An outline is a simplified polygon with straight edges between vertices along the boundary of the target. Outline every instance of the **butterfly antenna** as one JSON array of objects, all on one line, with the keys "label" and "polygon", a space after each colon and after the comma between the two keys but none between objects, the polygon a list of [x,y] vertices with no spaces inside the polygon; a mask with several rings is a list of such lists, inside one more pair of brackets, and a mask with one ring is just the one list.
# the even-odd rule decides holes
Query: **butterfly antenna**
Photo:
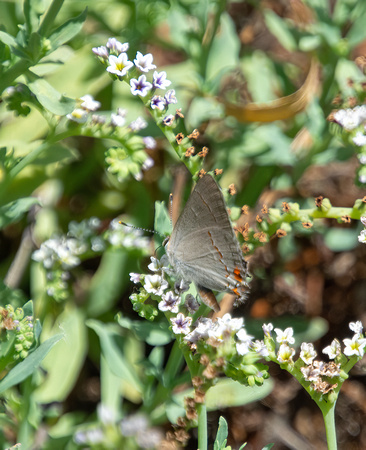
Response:
[{"label": "butterfly antenna", "polygon": [[171,193],[170,192],[169,199],[170,220],[171,230],[173,229],[173,216],[172,218],[173,212],[173,194]]},{"label": "butterfly antenna", "polygon": [[149,229],[147,229],[139,227],[129,224],[125,223],[126,222],[119,221],[120,224],[124,226],[132,228],[146,232],[151,232],[149,233],[157,234],[163,237],[166,237],[163,234],[157,231]]}]

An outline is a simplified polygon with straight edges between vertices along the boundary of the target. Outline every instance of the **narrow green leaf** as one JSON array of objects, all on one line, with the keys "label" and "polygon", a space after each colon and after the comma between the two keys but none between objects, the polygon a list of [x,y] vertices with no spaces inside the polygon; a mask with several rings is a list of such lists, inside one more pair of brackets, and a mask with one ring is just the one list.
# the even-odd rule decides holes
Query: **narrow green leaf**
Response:
[{"label": "narrow green leaf", "polygon": [[17,42],[15,38],[11,35],[3,31],[0,31],[0,41],[9,46],[17,47]]},{"label": "narrow green leaf", "polygon": [[287,24],[285,20],[280,18],[277,14],[272,11],[268,9],[265,12],[265,18],[266,24],[271,33],[273,34],[283,47],[289,51],[293,51],[296,50],[297,45],[292,33]]},{"label": "narrow green leaf", "polygon": [[18,220],[22,217],[24,213],[28,212],[33,205],[39,204],[39,200],[34,197],[25,197],[27,198],[22,198],[9,203],[1,207],[0,208],[0,229],[4,228],[8,225]]},{"label": "narrow green leaf", "polygon": [[67,114],[71,113],[75,106],[75,102],[73,99],[66,97],[62,95],[55,89],[44,79],[39,78],[29,84],[28,87],[35,95],[40,103],[49,111],[54,114],[63,116]]},{"label": "narrow green leaf", "polygon": [[132,385],[138,392],[143,392],[143,387],[133,367],[122,353],[115,340],[116,334],[112,329],[112,327],[95,320],[87,320],[86,325],[94,330],[99,337],[102,349],[102,352],[110,368],[113,373]]},{"label": "narrow green leaf", "polygon": [[227,422],[224,417],[220,416],[219,421],[219,425],[216,437],[214,444],[214,450],[220,450],[225,448],[226,446],[228,434],[228,427]]},{"label": "narrow green leaf", "polygon": [[1,393],[13,386],[14,386],[20,383],[33,373],[54,345],[62,339],[63,335],[59,334],[54,336],[43,343],[33,352],[24,360],[14,367],[0,382],[0,393]]},{"label": "narrow green leaf", "polygon": [[50,36],[49,39],[51,46],[52,51],[56,49],[71,39],[79,33],[82,27],[87,15],[87,7],[80,15],[67,21],[53,32]]}]

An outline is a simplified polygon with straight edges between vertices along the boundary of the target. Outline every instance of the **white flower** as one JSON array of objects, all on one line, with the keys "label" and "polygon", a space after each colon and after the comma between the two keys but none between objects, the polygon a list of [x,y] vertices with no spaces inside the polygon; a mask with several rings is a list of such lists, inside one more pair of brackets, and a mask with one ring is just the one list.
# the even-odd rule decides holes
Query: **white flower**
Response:
[{"label": "white flower", "polygon": [[360,183],[365,184],[366,184],[366,174],[360,174],[358,179]]},{"label": "white flower", "polygon": [[236,343],[236,347],[238,354],[243,356],[244,355],[248,353],[252,344],[253,335],[248,335],[246,330],[244,328],[240,328],[236,335],[239,341],[240,342]]},{"label": "white flower", "polygon": [[167,74],[165,73],[167,72],[163,71],[159,73],[156,70],[153,75],[153,85],[154,89],[160,88],[161,89],[166,89],[171,83],[171,81],[166,79]]},{"label": "white flower", "polygon": [[237,352],[240,356],[244,356],[245,355],[250,351],[250,347],[248,343],[244,342],[238,342],[240,343],[236,343],[236,348]]},{"label": "white flower", "polygon": [[366,230],[361,230],[360,235],[358,237],[358,241],[362,243],[366,243]]},{"label": "white flower", "polygon": [[281,343],[281,344],[278,351],[277,356],[278,361],[282,364],[283,363],[287,363],[292,362],[292,357],[295,353],[295,349],[292,348],[287,345],[287,343]]},{"label": "white flower", "polygon": [[175,90],[168,90],[164,97],[167,104],[176,104],[177,102],[177,100],[175,96]]},{"label": "white flower", "polygon": [[313,359],[317,356],[317,354],[312,343],[302,343],[301,346],[300,358],[308,365],[312,363]]},{"label": "white flower", "polygon": [[279,343],[286,343],[293,344],[295,343],[295,339],[293,337],[293,330],[290,326],[283,331],[282,330],[278,328],[274,329],[274,330],[277,335],[276,341]]},{"label": "white flower", "polygon": [[146,80],[146,76],[145,75],[141,75],[138,79],[132,79],[130,80],[131,92],[133,95],[138,95],[142,97],[145,97],[151,89],[152,88],[152,84]]},{"label": "white flower", "polygon": [[158,305],[159,310],[163,311],[169,311],[173,313],[178,313],[179,311],[179,306],[181,301],[180,297],[175,294],[171,291],[166,292],[168,293],[162,295],[162,299],[163,299]]},{"label": "white flower", "polygon": [[160,260],[154,257],[152,257],[150,258],[151,262],[148,266],[148,269],[153,272],[159,272],[162,270],[163,266],[163,265],[160,261]]},{"label": "white flower", "polygon": [[265,337],[269,338],[271,337],[271,333],[273,329],[273,324],[271,323],[267,323],[269,324],[263,324],[262,327]]},{"label": "white flower", "polygon": [[182,313],[178,313],[177,317],[175,318],[171,318],[170,320],[172,324],[172,329],[174,334],[183,334],[187,335],[189,333],[192,320],[192,318],[190,317],[185,317]]},{"label": "white flower", "polygon": [[361,216],[360,220],[363,225],[366,226],[366,216]]},{"label": "white flower", "polygon": [[162,276],[158,275],[147,275],[144,280],[145,284],[144,285],[145,290],[149,293],[152,293],[157,295],[158,296],[162,296],[163,292],[168,288],[168,284],[167,282]]},{"label": "white flower", "polygon": [[352,109],[340,110],[334,114],[334,118],[336,122],[348,131],[350,131],[358,127],[362,123],[366,120],[366,105],[358,106]]},{"label": "white flower", "polygon": [[209,330],[213,327],[213,323],[211,319],[203,317],[201,317],[196,321],[194,330],[193,331],[186,335],[184,339],[186,341],[193,343],[197,342],[200,339],[207,339],[209,336]]},{"label": "white flower", "polygon": [[121,430],[123,436],[132,436],[136,435],[140,431],[148,428],[148,420],[146,416],[142,414],[133,414],[122,419],[120,426]]},{"label": "white flower", "polygon": [[136,132],[141,130],[147,127],[147,123],[143,118],[139,117],[136,120],[130,123],[129,127],[132,131]]},{"label": "white flower", "polygon": [[140,282],[141,278],[141,274],[137,273],[135,273],[131,272],[130,274],[129,272],[130,279],[132,282],[136,284]]},{"label": "white flower", "polygon": [[349,324],[349,328],[356,334],[361,335],[363,332],[363,326],[361,321],[356,321],[358,322],[352,322]]},{"label": "white flower", "polygon": [[354,137],[352,139],[355,145],[360,146],[360,147],[366,145],[366,134],[365,136],[362,132],[358,131]]},{"label": "white flower", "polygon": [[134,61],[135,66],[141,71],[143,72],[147,72],[151,70],[156,68],[156,65],[153,64],[153,57],[151,53],[144,55],[140,52],[138,51],[136,55],[136,59]]},{"label": "white flower", "polygon": [[240,330],[244,323],[244,319],[242,317],[240,318],[232,318],[230,314],[226,313],[221,319],[219,317],[218,320],[219,320],[226,325],[228,331],[236,332],[236,331]]},{"label": "white flower", "polygon": [[156,141],[153,137],[149,136],[145,136],[147,137],[143,137],[143,141],[146,148],[149,149],[155,149],[157,144],[156,145]]},{"label": "white flower", "polygon": [[269,352],[266,346],[263,341],[257,340],[251,344],[251,349],[256,352],[263,357],[265,357],[269,356]]},{"label": "white flower", "polygon": [[343,341],[345,345],[344,354],[347,356],[351,356],[355,355],[361,358],[364,354],[364,348],[366,344],[366,339],[360,337],[360,335],[356,334],[355,334],[352,339],[343,339]]},{"label": "white flower", "polygon": [[111,116],[111,126],[116,127],[120,127],[124,126],[125,122],[126,122],[125,118],[118,114],[112,113]]},{"label": "white flower", "polygon": [[133,66],[132,62],[128,60],[128,57],[126,53],[121,53],[118,57],[114,55],[110,55],[108,59],[109,65],[106,70],[111,73],[121,77],[126,75],[128,70]]},{"label": "white flower", "polygon": [[87,120],[88,115],[87,111],[84,110],[80,108],[77,108],[73,110],[72,113],[66,115],[67,118],[72,121],[79,123],[85,123]]},{"label": "white flower", "polygon": [[154,166],[155,162],[154,159],[148,156],[145,160],[142,165],[142,170],[147,170]]},{"label": "white flower", "polygon": [[92,50],[94,54],[102,59],[107,60],[109,56],[109,54],[108,49],[104,46],[99,46],[101,47],[96,47],[92,48]]},{"label": "white flower", "polygon": [[123,43],[123,44],[115,38],[113,37],[114,38],[109,38],[107,43],[106,46],[109,50],[110,48],[111,53],[114,53],[118,55],[122,53],[127,52],[129,45],[128,43]]},{"label": "white flower", "polygon": [[174,122],[175,116],[171,114],[168,115],[163,118],[163,124],[166,126],[170,126],[168,127],[172,126],[173,122]]},{"label": "white flower", "polygon": [[90,95],[88,94],[84,96],[79,99],[82,100],[81,107],[82,108],[89,111],[95,111],[99,109],[101,105],[102,104],[98,101],[94,100],[94,98]]},{"label": "white flower", "polygon": [[330,346],[325,347],[322,351],[322,353],[327,354],[330,360],[331,359],[335,359],[341,352],[341,346],[338,340],[336,339],[334,339],[331,344]]},{"label": "white flower", "polygon": [[151,109],[155,109],[164,110],[166,105],[165,99],[163,97],[156,95],[154,96],[153,96],[150,103]]}]

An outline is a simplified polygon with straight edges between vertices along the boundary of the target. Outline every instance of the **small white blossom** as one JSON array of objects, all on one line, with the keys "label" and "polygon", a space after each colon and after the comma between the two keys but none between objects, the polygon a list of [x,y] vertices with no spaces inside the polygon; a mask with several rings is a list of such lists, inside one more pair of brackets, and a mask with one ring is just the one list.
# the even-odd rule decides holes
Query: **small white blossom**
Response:
[{"label": "small white blossom", "polygon": [[87,111],[84,110],[80,108],[77,108],[73,110],[72,113],[66,115],[67,118],[72,121],[79,123],[85,123],[87,120],[88,115]]},{"label": "small white blossom", "polygon": [[152,97],[150,104],[151,108],[154,109],[164,110],[166,105],[165,99],[160,96],[156,95]]},{"label": "small white blossom", "polygon": [[250,345],[246,342],[238,342],[237,344],[236,342],[236,347],[237,353],[241,356],[243,356],[250,352]]},{"label": "small white blossom", "polygon": [[118,56],[112,55],[110,55],[108,59],[109,65],[106,70],[111,73],[121,77],[125,76],[130,68],[134,65],[133,64],[132,62],[128,60],[128,57],[126,53],[122,53]]},{"label": "small white blossom", "polygon": [[336,339],[334,339],[331,344],[330,346],[325,347],[322,351],[322,353],[327,354],[330,360],[331,359],[335,359],[341,352],[341,346],[338,340]]},{"label": "small white blossom", "polygon": [[218,318],[218,320],[222,321],[222,323],[226,325],[228,331],[236,332],[237,331],[241,329],[241,328],[244,324],[244,320],[241,316],[241,318],[232,318],[230,314],[226,313],[222,318]]},{"label": "small white blossom", "polygon": [[176,104],[177,102],[177,100],[175,96],[175,90],[168,90],[164,97],[167,104]]},{"label": "small white blossom", "polygon": [[171,83],[171,81],[166,79],[167,74],[166,73],[165,71],[159,72],[159,74],[156,70],[153,75],[153,88],[155,89],[159,88],[162,89],[166,89]]},{"label": "small white blossom", "polygon": [[140,52],[138,51],[136,55],[136,59],[134,61],[135,66],[141,71],[143,72],[147,72],[151,70],[156,68],[156,65],[153,64],[153,57],[151,53],[144,55]]},{"label": "small white blossom", "polygon": [[166,292],[168,293],[162,295],[162,299],[163,299],[158,305],[159,310],[163,311],[169,311],[173,313],[178,313],[179,311],[179,306],[181,301],[180,297],[175,294],[171,291]]},{"label": "small white blossom", "polygon": [[158,296],[162,296],[163,292],[168,288],[168,284],[167,282],[162,276],[158,275],[147,275],[144,280],[145,284],[144,285],[145,290],[149,293],[152,293],[157,295]]},{"label": "small white blossom", "polygon": [[154,166],[155,162],[154,159],[148,156],[145,160],[142,165],[142,170],[147,170]]},{"label": "small white blossom", "polygon": [[141,75],[138,79],[132,79],[130,80],[131,92],[133,95],[138,95],[142,97],[145,97],[151,89],[152,88],[152,84],[146,80],[146,76],[145,75]]},{"label": "small white blossom", "polygon": [[345,345],[344,354],[347,356],[351,356],[355,355],[359,357],[363,357],[364,353],[364,348],[366,344],[366,340],[365,338],[361,338],[359,334],[355,334],[352,339],[343,339],[343,341]]},{"label": "small white blossom", "polygon": [[277,335],[276,341],[279,343],[283,343],[294,344],[295,342],[295,340],[293,336],[293,330],[290,326],[283,331],[282,330],[278,328],[274,329],[274,330]]},{"label": "small white blossom", "polygon": [[109,54],[108,49],[104,46],[99,46],[101,47],[96,47],[92,48],[93,53],[97,56],[105,60],[107,60],[109,56]]},{"label": "small white blossom", "polygon": [[277,354],[277,358],[280,363],[287,363],[292,362],[292,358],[295,353],[295,349],[292,348],[287,345],[287,343],[281,343]]},{"label": "small white blossom", "polygon": [[149,136],[147,136],[143,138],[143,141],[146,148],[151,150],[156,148],[156,141],[153,137]]},{"label": "small white blossom", "polygon": [[358,237],[358,241],[362,243],[366,243],[366,230],[361,230],[360,235]]},{"label": "small white blossom", "polygon": [[115,38],[109,38],[107,43],[106,46],[111,52],[117,55],[121,54],[122,53],[127,52],[129,45],[128,43],[122,43]]},{"label": "small white blossom", "polygon": [[171,114],[170,114],[166,116],[165,116],[163,120],[163,124],[166,126],[172,126],[173,122],[174,122],[175,116]]},{"label": "small white blossom", "polygon": [[123,436],[132,436],[136,435],[140,431],[148,428],[148,420],[146,416],[142,414],[133,414],[122,419],[120,426],[121,431]]},{"label": "small white blossom", "polygon": [[365,165],[366,165],[366,154],[362,154],[364,153],[360,154],[357,155],[359,160],[360,164]]},{"label": "small white blossom", "polygon": [[358,178],[359,182],[363,184],[366,184],[366,174],[360,174]]},{"label": "small white blossom", "polygon": [[308,365],[311,364],[317,355],[317,354],[312,343],[302,343],[301,346],[300,358]]},{"label": "small white blossom", "polygon": [[132,131],[136,132],[141,130],[147,127],[147,123],[143,118],[139,117],[136,120],[130,123],[129,127]]},{"label": "small white blossom", "polygon": [[174,334],[183,334],[187,335],[189,333],[192,320],[192,318],[190,317],[185,317],[182,313],[178,313],[177,317],[175,318],[171,318],[170,320],[172,324],[172,329]]},{"label": "small white blossom", "polygon": [[196,342],[200,339],[207,339],[209,336],[209,330],[213,327],[213,323],[211,319],[203,317],[202,317],[196,321],[194,325],[196,327],[190,333],[185,336],[184,340],[191,343],[195,343]]},{"label": "small white blossom", "polygon": [[360,220],[364,227],[365,226],[366,228],[366,216],[361,216]]},{"label": "small white blossom", "polygon": [[256,352],[263,357],[265,357],[269,356],[269,352],[266,346],[263,341],[257,340],[251,344],[251,349]]},{"label": "small white blossom", "polygon": [[315,360],[314,364],[300,368],[305,380],[312,382],[314,382],[318,380],[321,374],[320,375],[320,370]]},{"label": "small white blossom", "polygon": [[90,95],[88,94],[84,96],[79,99],[82,100],[81,107],[82,108],[88,111],[96,111],[100,108],[101,104],[99,101],[94,100],[94,98]]},{"label": "small white blossom", "polygon": [[154,257],[150,257],[151,262],[148,266],[148,269],[153,272],[159,272],[162,270],[163,266],[163,265],[160,261],[160,260]]},{"label": "small white blossom", "polygon": [[101,403],[97,405],[97,414],[99,419],[102,423],[106,425],[110,424],[114,424],[116,420],[116,416],[113,410],[107,406]]},{"label": "small white blossom", "polygon": [[130,280],[131,281],[136,284],[140,282],[141,278],[141,274],[137,273],[135,273],[131,272],[130,274],[129,272]]},{"label": "small white blossom", "polygon": [[121,127],[125,125],[125,118],[121,116],[118,114],[112,113],[111,116],[111,126],[116,127]]},{"label": "small white blossom", "polygon": [[363,332],[363,326],[361,321],[356,321],[358,322],[352,322],[349,324],[349,328],[356,334],[361,335]]},{"label": "small white blossom", "polygon": [[366,135],[359,131],[356,134],[352,139],[355,145],[360,146],[360,147],[366,145]]},{"label": "small white blossom", "polygon": [[262,327],[265,337],[269,338],[271,337],[271,333],[273,330],[273,324],[271,323],[267,323],[269,324],[263,324]]}]

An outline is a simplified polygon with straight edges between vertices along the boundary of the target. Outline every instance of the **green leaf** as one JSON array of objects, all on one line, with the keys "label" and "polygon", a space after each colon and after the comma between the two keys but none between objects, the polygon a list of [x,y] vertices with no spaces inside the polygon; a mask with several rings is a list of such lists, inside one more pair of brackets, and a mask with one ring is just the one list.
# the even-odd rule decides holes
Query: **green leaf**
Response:
[{"label": "green leaf", "polygon": [[264,14],[265,16],[265,21],[268,28],[273,35],[280,43],[283,47],[289,51],[294,51],[297,47],[296,41],[294,38],[292,33],[287,24],[285,20],[281,18],[275,13],[272,10],[266,9]]},{"label": "green leaf", "polygon": [[54,114],[63,116],[72,112],[75,106],[75,100],[67,97],[61,94],[55,89],[44,79],[39,78],[33,81],[28,85],[29,89],[33,92],[39,102],[49,111]]},{"label": "green leaf", "polygon": [[39,366],[52,347],[63,338],[63,335],[59,334],[54,336],[43,343],[33,352],[24,360],[14,367],[0,382],[0,393],[1,393],[13,386],[14,386],[20,383],[33,373]]},{"label": "green leaf", "polygon": [[16,39],[11,35],[3,31],[0,31],[0,41],[9,46],[16,47],[18,46]]},{"label": "green leaf", "polygon": [[158,232],[164,235],[170,235],[172,231],[171,221],[170,220],[168,212],[166,207],[165,202],[157,202],[159,201],[155,202],[155,212],[154,229]]},{"label": "green leaf", "polygon": [[138,339],[146,342],[152,346],[160,346],[165,345],[172,341],[172,336],[167,322],[160,322],[154,321],[153,323],[144,321],[132,321],[125,317],[122,316],[118,318],[118,322],[122,327],[133,331]]},{"label": "green leaf", "polygon": [[0,229],[4,228],[8,225],[18,220],[20,220],[23,215],[24,214],[29,211],[32,206],[39,203],[38,199],[34,197],[26,197],[14,201],[7,204],[1,207],[0,208]]},{"label": "green leaf", "polygon": [[365,24],[366,20],[366,16],[365,14],[360,16],[356,19],[346,37],[351,47],[354,47],[366,38],[366,26]]},{"label": "green leaf", "polygon": [[71,39],[79,33],[82,27],[87,15],[87,7],[80,15],[67,21],[53,32],[50,36],[49,39],[51,46],[52,51],[56,49]]},{"label": "green leaf", "polygon": [[47,333],[52,333],[57,329],[62,329],[65,338],[43,362],[42,366],[48,373],[47,377],[41,385],[34,393],[34,398],[41,403],[50,403],[56,401],[64,401],[74,387],[85,359],[87,351],[87,329],[85,325],[85,315],[81,310],[74,307],[69,306],[58,316],[57,323],[53,328],[46,331],[46,325],[44,326],[43,335]]},{"label": "green leaf", "polygon": [[114,331],[114,327],[95,320],[87,320],[86,325],[95,331],[100,340],[103,355],[105,358],[111,371],[116,375],[129,384],[134,389],[139,392],[143,392],[143,386],[139,379],[137,372],[122,352],[117,343],[115,338],[120,336]]},{"label": "green leaf", "polygon": [[326,245],[331,251],[336,252],[347,251],[352,250],[358,246],[359,244],[357,237],[357,233],[352,229],[348,229],[334,228],[326,231],[324,240]]},{"label": "green leaf", "polygon": [[214,450],[220,450],[225,448],[226,446],[228,434],[228,426],[226,421],[224,417],[220,416],[219,421],[219,425],[216,437],[214,444]]}]

